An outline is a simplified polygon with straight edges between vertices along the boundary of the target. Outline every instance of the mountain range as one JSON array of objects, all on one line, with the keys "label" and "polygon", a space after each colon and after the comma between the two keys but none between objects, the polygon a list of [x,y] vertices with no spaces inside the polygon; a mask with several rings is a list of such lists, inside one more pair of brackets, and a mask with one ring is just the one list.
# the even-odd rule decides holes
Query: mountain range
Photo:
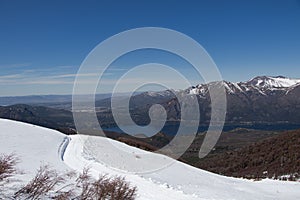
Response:
[{"label": "mountain range", "polygon": [[[292,79],[280,76],[274,77],[260,76],[252,79],[246,82],[233,83],[225,81],[221,82],[215,82],[207,84],[203,84],[190,88],[185,92],[192,93],[196,93],[199,98],[200,107],[203,107],[204,116],[209,116],[206,106],[209,100],[208,87],[212,84],[223,84],[226,90],[227,100],[227,109],[226,122],[229,123],[300,123],[300,79]],[[209,117],[202,119],[205,121],[209,120]]]},{"label": "mountain range", "polygon": [[[149,108],[155,104],[161,104],[165,109],[167,113],[167,119],[173,122],[180,121],[180,105],[175,95],[190,95],[195,94],[198,99],[201,118],[200,125],[204,126],[209,124],[211,114],[211,101],[209,91],[209,87],[223,85],[225,89],[227,102],[226,125],[253,125],[257,124],[300,125],[300,79],[292,79],[281,76],[274,77],[266,76],[259,76],[245,82],[234,83],[226,81],[217,82],[213,82],[206,84],[202,84],[182,90],[178,91],[169,90],[157,92],[145,92],[131,97],[130,102],[130,108],[131,116],[136,123],[144,125],[149,123],[150,119],[148,115]],[[110,99],[106,99],[95,102],[97,106],[110,107]],[[106,110],[102,112],[108,115],[109,111]],[[101,118],[101,112],[97,114]],[[121,101],[120,99],[120,105],[122,105]]]},{"label": "mountain range", "polygon": [[[228,126],[254,128],[264,125],[282,127],[277,129],[291,129],[300,128],[300,79],[292,79],[280,76],[275,77],[265,76],[259,76],[245,82],[234,83],[226,81],[218,82],[213,82],[206,84],[201,84],[179,91],[170,90],[155,92],[151,91],[138,93],[130,97],[122,95],[115,97],[118,105],[126,107],[121,103],[130,98],[130,113],[132,118],[137,124],[144,125],[148,124],[150,120],[148,112],[150,107],[155,104],[160,104],[165,108],[167,115],[167,121],[166,126],[172,126],[180,122],[180,105],[175,95],[181,94],[188,95],[195,94],[198,98],[201,119],[200,120],[200,126],[207,126],[210,120],[211,102],[208,88],[215,85],[223,85],[226,92],[227,106],[226,121],[225,125]],[[63,127],[74,127],[71,110],[72,106],[71,102],[66,102],[60,103],[51,101],[51,103],[36,103],[36,99],[32,102],[24,102],[31,105],[19,105],[4,106],[0,107],[0,117],[5,118],[23,121],[52,128]],[[111,99],[110,95],[105,95],[95,101],[97,115],[101,125],[104,127],[112,127],[116,126],[111,111]]]}]

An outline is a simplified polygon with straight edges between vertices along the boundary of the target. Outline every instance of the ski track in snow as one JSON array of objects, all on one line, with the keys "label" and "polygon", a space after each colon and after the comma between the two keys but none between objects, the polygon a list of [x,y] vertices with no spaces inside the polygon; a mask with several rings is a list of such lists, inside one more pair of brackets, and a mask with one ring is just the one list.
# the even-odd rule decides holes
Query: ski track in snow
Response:
[{"label": "ski track in snow", "polygon": [[[137,186],[138,192],[138,200],[206,200],[210,199],[225,200],[288,200],[300,199],[300,182],[286,182],[270,180],[257,181],[253,181],[222,176],[192,167],[174,160],[170,166],[150,173],[142,174],[128,173],[125,166],[132,166],[128,161],[135,158],[142,167],[145,165],[155,166],[155,162],[159,162],[172,159],[165,156],[144,151],[106,138],[91,136],[66,136],[56,131],[28,124],[8,120],[0,119],[0,153],[9,154],[13,152],[19,156],[22,162],[17,166],[26,172],[26,175],[18,175],[18,178],[26,182],[33,177],[37,169],[42,163],[46,163],[60,171],[70,170],[73,169],[79,172],[86,167],[90,168],[91,174],[96,178],[101,174],[107,174],[110,176],[121,176],[126,178],[133,186]],[[125,165],[118,167],[123,170],[117,170],[107,165],[96,159],[93,153],[98,153],[101,155],[106,155],[115,166],[120,165]],[[112,153],[109,144],[113,144],[119,148],[133,153],[123,159]],[[86,141],[94,141],[87,145]],[[154,163],[149,163],[147,159],[149,159]],[[136,155],[142,155],[137,158]]]}]

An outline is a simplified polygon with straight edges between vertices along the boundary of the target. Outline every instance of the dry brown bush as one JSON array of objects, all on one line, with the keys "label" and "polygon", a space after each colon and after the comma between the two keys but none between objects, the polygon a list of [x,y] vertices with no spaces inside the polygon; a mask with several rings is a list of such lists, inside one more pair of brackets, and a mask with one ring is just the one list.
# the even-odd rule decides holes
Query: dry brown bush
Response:
[{"label": "dry brown bush", "polygon": [[76,186],[81,189],[81,191],[79,195],[76,199],[86,200],[88,199],[107,200],[105,199],[120,200],[131,200],[135,199],[136,195],[137,188],[135,187],[131,187],[129,183],[125,181],[125,179],[121,177],[118,177],[110,178],[106,175],[102,175],[97,179],[96,180],[92,178],[91,177],[88,169],[84,169],[83,171],[76,180],[77,184]]},{"label": "dry brown bush", "polygon": [[15,198],[19,198],[22,197],[28,199],[38,199],[43,196],[54,190],[55,187],[64,183],[65,183],[65,178],[49,167],[50,166],[44,165],[46,166],[41,166],[38,170],[36,175],[35,176],[30,182],[15,193]]},{"label": "dry brown bush", "polygon": [[[89,169],[84,169],[82,173],[81,172],[74,181],[74,174],[70,173],[62,174],[57,173],[57,171],[52,169],[48,165],[40,167],[35,176],[30,182],[15,193],[14,199],[29,199],[33,200],[40,199],[49,198],[57,200],[65,200],[69,199],[80,200],[105,200],[109,199],[114,200],[131,200],[135,199],[137,190],[136,187],[131,187],[129,183],[125,181],[125,178],[117,177],[111,178],[106,175],[102,175],[97,179],[92,178],[89,172]],[[67,183],[68,181],[72,183]]]},{"label": "dry brown bush", "polygon": [[16,173],[16,165],[18,162],[18,158],[13,154],[9,154],[11,155],[0,155],[0,182],[3,181],[8,178],[12,176]]},{"label": "dry brown bush", "polygon": [[[38,199],[73,200],[124,200],[133,200],[136,196],[137,188],[132,186],[121,177],[108,177],[108,175],[100,175],[98,179],[94,179],[89,173],[89,169],[85,169],[78,175],[74,172],[60,173],[46,165],[41,165],[33,179],[27,184],[14,193],[13,197],[4,196],[5,198],[14,199],[29,199],[34,200]],[[17,157],[13,154],[9,155],[1,155],[0,160],[0,183],[12,176],[16,173],[16,165],[18,161]],[[0,190],[5,190],[4,184],[0,184]]]}]

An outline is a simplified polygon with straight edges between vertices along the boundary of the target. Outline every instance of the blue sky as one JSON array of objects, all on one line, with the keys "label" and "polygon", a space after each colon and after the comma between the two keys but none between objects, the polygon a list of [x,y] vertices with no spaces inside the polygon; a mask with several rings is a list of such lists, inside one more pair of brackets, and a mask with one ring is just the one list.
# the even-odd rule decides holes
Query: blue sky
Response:
[{"label": "blue sky", "polygon": [[[38,94],[71,94],[74,78],[80,65],[89,52],[102,41],[115,34],[129,29],[141,27],[162,27],[177,30],[191,37],[201,44],[213,58],[225,80],[234,81],[240,81],[247,80],[257,75],[282,75],[296,78],[300,78],[300,1],[293,0],[271,1],[264,0],[256,1],[213,0],[209,1],[105,1],[20,1],[0,0],[0,96],[8,96]],[[135,59],[140,63],[147,62],[157,55],[156,61],[167,62],[181,70],[189,67],[177,59],[151,52],[149,57],[144,56],[150,52],[144,52],[143,56],[130,57],[116,62],[113,69],[107,75],[107,80],[117,78],[126,67],[130,67]],[[187,70],[185,75],[190,76],[195,84],[202,81],[193,77],[193,73]],[[104,92],[109,89],[102,88]]]}]

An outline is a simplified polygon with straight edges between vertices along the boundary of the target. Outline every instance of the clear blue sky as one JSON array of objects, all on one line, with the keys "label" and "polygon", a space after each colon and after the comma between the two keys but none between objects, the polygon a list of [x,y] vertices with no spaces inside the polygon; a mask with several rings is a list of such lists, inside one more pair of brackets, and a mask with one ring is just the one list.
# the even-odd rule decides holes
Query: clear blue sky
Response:
[{"label": "clear blue sky", "polygon": [[[242,81],[258,75],[282,75],[300,79],[300,1],[293,0],[271,1],[264,0],[254,1],[227,0],[193,1],[173,1],[169,0],[159,1],[55,1],[22,1],[0,0],[0,96],[38,94],[70,94],[72,90],[74,77],[82,61],[87,55],[98,43],[115,34],[129,29],[149,26],[170,28],[184,33],[198,41],[208,52],[214,60],[222,74],[223,78],[230,81]],[[120,68],[130,63],[118,62]]]}]

